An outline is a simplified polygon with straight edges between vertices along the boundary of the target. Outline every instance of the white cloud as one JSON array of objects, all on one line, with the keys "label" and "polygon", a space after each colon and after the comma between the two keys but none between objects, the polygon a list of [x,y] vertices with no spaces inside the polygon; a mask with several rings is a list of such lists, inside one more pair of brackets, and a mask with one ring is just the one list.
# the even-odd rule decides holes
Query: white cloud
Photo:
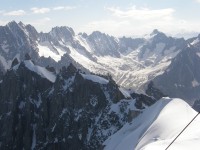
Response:
[{"label": "white cloud", "polygon": [[172,13],[173,14],[175,10],[171,8],[163,9],[153,10],[146,8],[141,8],[137,9],[134,5],[133,7],[124,11],[119,8],[113,7],[106,8],[107,10],[111,12],[111,14],[117,17],[122,18],[126,18],[140,20],[147,20],[163,18],[164,16],[164,18],[168,17],[172,17]]},{"label": "white cloud", "polygon": [[51,9],[49,8],[41,8],[33,7],[35,8],[31,8],[31,11],[35,14],[42,14],[50,12]]},{"label": "white cloud", "polygon": [[62,10],[66,7],[60,6],[56,7],[54,7],[53,10]]},{"label": "white cloud", "polygon": [[27,13],[23,10],[15,10],[17,11],[12,11],[4,13],[3,15],[8,16],[22,16],[26,14]]},{"label": "white cloud", "polygon": [[77,8],[74,6],[64,6],[66,7],[62,6],[57,6],[59,7],[54,7],[53,10],[71,10]]},{"label": "white cloud", "polygon": [[200,3],[200,0],[194,0],[199,3]]},{"label": "white cloud", "polygon": [[172,35],[176,35],[178,33],[187,33],[195,31],[200,31],[200,22],[196,21],[196,22],[193,21],[183,20],[175,17],[174,12],[175,14],[175,10],[171,8],[161,9],[138,8],[134,7],[125,10],[119,9],[121,8],[113,7],[105,8],[105,10],[109,12],[107,20],[98,20],[90,22],[79,29],[82,33],[83,31],[90,32],[96,30],[97,30],[116,36],[124,36],[122,35],[130,36],[139,35],[137,36],[142,36],[147,33],[151,33],[154,29],[157,29],[161,31]]},{"label": "white cloud", "polygon": [[96,31],[98,30],[106,33],[110,33],[110,34],[114,35],[116,34],[113,34],[117,32],[115,31],[123,26],[129,26],[129,22],[125,21],[121,21],[121,22],[114,20],[103,20],[99,21],[95,21],[91,22],[84,26],[79,30],[82,30],[84,32]]}]

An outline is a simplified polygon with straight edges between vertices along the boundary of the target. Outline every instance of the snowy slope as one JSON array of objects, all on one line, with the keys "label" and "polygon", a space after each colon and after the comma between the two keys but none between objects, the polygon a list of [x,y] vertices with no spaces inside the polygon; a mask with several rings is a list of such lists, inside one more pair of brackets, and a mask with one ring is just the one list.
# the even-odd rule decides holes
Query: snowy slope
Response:
[{"label": "snowy slope", "polygon": [[25,60],[27,61],[24,61],[25,66],[30,70],[35,72],[42,77],[47,79],[52,82],[55,82],[56,76],[56,75],[51,72],[50,72],[46,69],[43,67],[38,66],[33,64],[34,63],[30,60]]},{"label": "snowy slope", "polygon": [[[164,150],[170,143],[179,133],[192,119],[197,113],[197,112],[192,109],[187,103],[180,99],[163,98],[151,107],[144,111],[144,113],[130,123],[128,123],[121,129],[104,142],[105,150],[119,150],[123,149],[130,150],[136,149],[134,150]],[[194,150],[198,150],[200,146],[200,127],[199,129],[200,121],[200,116],[185,131],[170,148],[172,150],[186,150],[190,149]]]}]

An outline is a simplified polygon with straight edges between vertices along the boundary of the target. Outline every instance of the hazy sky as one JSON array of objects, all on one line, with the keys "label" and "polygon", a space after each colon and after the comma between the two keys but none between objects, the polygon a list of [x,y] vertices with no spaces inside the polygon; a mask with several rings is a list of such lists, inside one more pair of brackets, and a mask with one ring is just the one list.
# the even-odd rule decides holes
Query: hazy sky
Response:
[{"label": "hazy sky", "polygon": [[50,31],[52,26],[69,26],[73,28],[76,33],[81,32],[91,33],[92,31],[97,30],[116,36],[120,36],[124,35],[128,36],[143,35],[150,32],[154,29],[158,29],[166,33],[174,35],[179,34],[189,34],[195,32],[200,32],[200,0],[0,0],[0,24],[4,25],[8,22],[13,20],[17,21],[21,21],[26,24],[31,24],[35,26],[37,30],[46,32]]}]

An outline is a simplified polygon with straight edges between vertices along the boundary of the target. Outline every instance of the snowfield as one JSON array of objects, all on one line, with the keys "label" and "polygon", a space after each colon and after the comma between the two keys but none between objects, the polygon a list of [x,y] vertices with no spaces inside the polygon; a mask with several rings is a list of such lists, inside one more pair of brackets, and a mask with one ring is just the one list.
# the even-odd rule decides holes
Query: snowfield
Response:
[{"label": "snowfield", "polygon": [[[165,150],[171,142],[180,132],[193,118],[197,113],[197,112],[192,109],[184,100],[178,99],[163,98],[152,106],[146,110],[139,116],[130,123],[125,124],[120,130],[109,138],[104,142],[105,150],[138,150]],[[171,145],[170,150],[199,150],[200,144],[200,115],[194,121],[180,136],[175,142],[175,143]]]}]

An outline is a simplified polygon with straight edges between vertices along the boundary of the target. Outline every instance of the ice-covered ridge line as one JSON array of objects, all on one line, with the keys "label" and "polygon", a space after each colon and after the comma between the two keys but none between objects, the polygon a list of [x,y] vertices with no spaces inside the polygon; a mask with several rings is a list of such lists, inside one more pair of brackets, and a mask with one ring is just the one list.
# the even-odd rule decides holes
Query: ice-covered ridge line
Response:
[{"label": "ice-covered ridge line", "polygon": [[84,74],[81,74],[84,79],[93,81],[94,82],[102,84],[107,84],[109,81],[106,79],[102,77],[96,75],[86,74],[88,75]]},{"label": "ice-covered ridge line", "polygon": [[[170,143],[180,132],[192,119],[197,113],[197,112],[192,109],[184,100],[178,99],[163,98],[152,106],[146,110],[139,116],[130,123],[125,124],[120,130],[104,142],[105,150],[119,150],[123,149],[130,150],[158,150],[165,149]],[[178,149],[185,150],[192,149],[196,150],[199,149],[200,143],[200,131],[199,126],[200,122],[200,118],[196,118],[196,119],[191,126],[187,128],[187,129],[177,140],[173,145],[174,150]]]},{"label": "ice-covered ridge line", "polygon": [[56,79],[56,75],[55,75],[51,72],[49,72],[46,68],[35,65],[33,63],[31,60],[27,60],[25,61],[24,62],[25,66],[30,70],[36,73],[42,77],[45,78],[54,83]]},{"label": "ice-covered ridge line", "polygon": [[[140,141],[136,148],[136,150],[145,149],[143,150],[158,149],[165,149],[171,142],[182,130],[193,118],[195,116],[196,116],[197,112],[192,109],[187,103],[180,99],[173,99],[161,110],[157,118],[156,119],[148,129],[145,133],[145,134]],[[192,125],[187,128],[184,132],[176,141],[173,145],[173,149],[177,149],[186,150],[191,149],[196,150],[194,149],[199,149],[200,143],[200,131],[199,126],[200,122],[200,118],[197,118],[193,123]]]},{"label": "ice-covered ridge line", "polygon": [[[104,142],[104,145],[106,145],[105,150],[121,150],[121,148],[124,149],[129,150],[133,150],[136,146],[140,138],[143,134],[148,128],[152,123],[158,115],[160,111],[163,107],[165,105],[170,102],[168,101],[170,100],[166,100],[164,101],[160,101],[155,104],[149,108],[141,115],[134,119],[134,122],[129,124],[130,123],[125,124],[120,130],[109,138]],[[124,148],[121,147],[125,146],[124,147]],[[134,138],[134,142],[133,140]],[[152,119],[149,119],[150,118]]]}]

